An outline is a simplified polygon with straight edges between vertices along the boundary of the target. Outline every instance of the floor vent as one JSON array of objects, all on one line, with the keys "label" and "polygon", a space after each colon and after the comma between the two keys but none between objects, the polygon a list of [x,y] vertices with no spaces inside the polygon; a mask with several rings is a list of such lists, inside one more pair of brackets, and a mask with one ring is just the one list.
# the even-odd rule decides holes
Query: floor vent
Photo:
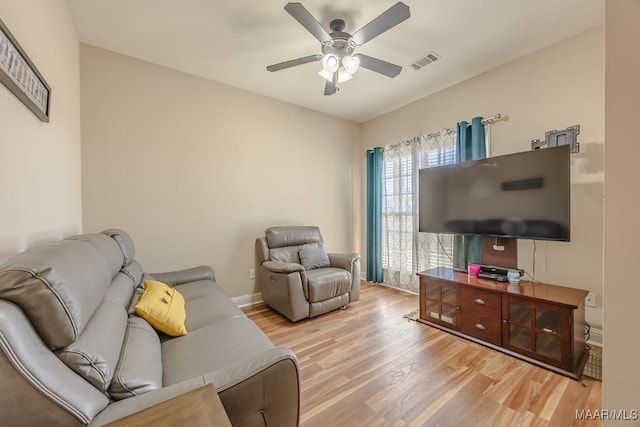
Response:
[{"label": "floor vent", "polygon": [[432,63],[442,58],[437,54],[435,52],[431,51],[411,64],[411,66],[415,71],[419,70]]}]

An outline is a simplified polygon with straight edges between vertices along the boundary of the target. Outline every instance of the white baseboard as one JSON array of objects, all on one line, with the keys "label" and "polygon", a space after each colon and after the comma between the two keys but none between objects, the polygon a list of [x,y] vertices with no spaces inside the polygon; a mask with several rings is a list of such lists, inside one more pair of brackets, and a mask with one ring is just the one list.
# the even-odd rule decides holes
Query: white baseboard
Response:
[{"label": "white baseboard", "polygon": [[588,344],[591,344],[599,347],[603,347],[603,333],[602,329],[592,328],[590,330],[590,338]]},{"label": "white baseboard", "polygon": [[[383,286],[392,289],[408,293],[415,295],[418,295],[418,292],[416,292],[409,290],[393,286],[388,284],[382,283],[372,283],[379,286]],[[366,282],[365,280],[361,280],[361,282]]]},{"label": "white baseboard", "polygon": [[231,299],[237,306],[242,307],[251,305],[256,304],[262,302],[262,294],[260,292],[256,293],[248,294],[231,298]]}]

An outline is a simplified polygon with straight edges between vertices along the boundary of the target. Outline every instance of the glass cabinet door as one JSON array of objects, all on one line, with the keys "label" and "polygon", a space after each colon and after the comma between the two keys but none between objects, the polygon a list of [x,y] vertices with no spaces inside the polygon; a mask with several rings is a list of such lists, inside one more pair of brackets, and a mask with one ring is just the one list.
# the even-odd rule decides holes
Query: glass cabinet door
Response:
[{"label": "glass cabinet door", "polygon": [[570,313],[565,309],[533,301],[510,297],[502,299],[507,302],[503,312],[508,314],[503,326],[503,340],[506,347],[524,354],[530,355],[553,365],[562,366],[566,364],[569,356],[569,348],[563,348],[563,333],[567,333],[569,327]]},{"label": "glass cabinet door", "polygon": [[561,332],[562,328],[561,321],[561,312],[544,308],[537,308],[535,312],[536,318],[535,322],[536,334],[536,340],[535,347],[537,353],[545,357],[558,361],[562,361],[561,340]]},{"label": "glass cabinet door", "polygon": [[532,340],[533,336],[531,310],[529,306],[512,300],[509,305],[509,339],[508,341],[510,345],[529,351],[533,351],[534,348]]},{"label": "glass cabinet door", "polygon": [[457,295],[458,291],[457,286],[436,281],[421,279],[421,292],[424,296],[423,300],[424,308],[423,319],[429,321],[435,322],[454,329],[458,324],[458,313],[459,309],[457,301]]}]

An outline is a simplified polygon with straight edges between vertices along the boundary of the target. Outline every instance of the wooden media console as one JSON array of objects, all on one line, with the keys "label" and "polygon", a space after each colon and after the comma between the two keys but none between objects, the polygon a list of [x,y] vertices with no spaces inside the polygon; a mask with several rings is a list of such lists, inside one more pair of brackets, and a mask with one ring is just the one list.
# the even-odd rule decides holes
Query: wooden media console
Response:
[{"label": "wooden media console", "polygon": [[464,273],[441,267],[418,273],[420,284],[420,312],[419,321],[503,352],[575,379],[579,379],[588,355],[585,343],[585,301],[588,291],[537,282],[521,281],[517,284],[488,280],[470,276]]}]

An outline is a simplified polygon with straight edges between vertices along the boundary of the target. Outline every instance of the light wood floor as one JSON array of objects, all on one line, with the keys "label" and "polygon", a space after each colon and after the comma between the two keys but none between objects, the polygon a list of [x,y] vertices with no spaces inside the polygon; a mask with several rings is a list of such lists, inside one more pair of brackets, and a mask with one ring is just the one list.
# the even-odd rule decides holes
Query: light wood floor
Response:
[{"label": "light wood floor", "polygon": [[601,425],[600,421],[576,421],[576,409],[601,410],[601,382],[584,377],[578,382],[420,323],[404,319],[404,315],[418,308],[418,296],[371,284],[364,284],[360,301],[352,304],[345,310],[338,310],[316,318],[292,323],[261,303],[244,309],[248,316],[255,321],[277,346],[290,347],[297,354],[301,368],[301,427],[363,426],[534,426]]}]

